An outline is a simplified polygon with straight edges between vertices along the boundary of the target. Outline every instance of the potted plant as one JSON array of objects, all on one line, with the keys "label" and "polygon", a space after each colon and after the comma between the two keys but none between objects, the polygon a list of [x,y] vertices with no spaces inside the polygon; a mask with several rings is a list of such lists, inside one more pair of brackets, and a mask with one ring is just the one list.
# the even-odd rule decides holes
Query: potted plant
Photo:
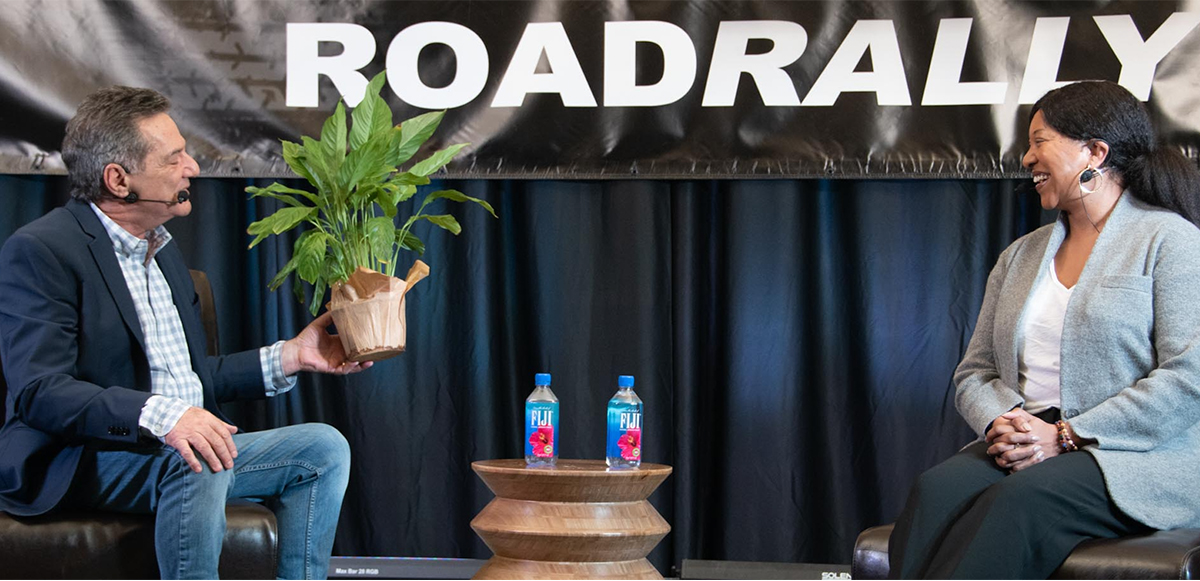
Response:
[{"label": "potted plant", "polygon": [[[282,140],[284,160],[297,175],[307,180],[316,191],[289,188],[277,182],[265,188],[246,187],[251,197],[269,197],[283,202],[286,206],[248,227],[251,249],[267,237],[300,228],[305,230],[295,241],[292,256],[268,284],[272,291],[293,275],[314,287],[309,309],[316,316],[328,288],[331,292],[329,307],[348,356],[355,361],[379,360],[403,352],[405,341],[404,293],[430,270],[418,258],[403,281],[394,276],[402,249],[424,255],[424,243],[411,230],[422,220],[457,235],[462,227],[452,215],[426,213],[431,203],[443,199],[458,202],[475,202],[496,217],[494,209],[485,201],[448,189],[429,192],[412,213],[397,227],[400,205],[414,197],[420,187],[430,183],[429,176],[446,165],[467,143],[451,145],[401,171],[399,167],[409,161],[437,128],[445,111],[425,113],[392,126],[392,112],[379,94],[385,78],[382,72],[369,83],[364,99],[352,112],[349,128],[343,102],[324,123],[319,141],[305,136],[300,144]],[[299,301],[304,302],[304,287],[297,282],[292,286]]]}]

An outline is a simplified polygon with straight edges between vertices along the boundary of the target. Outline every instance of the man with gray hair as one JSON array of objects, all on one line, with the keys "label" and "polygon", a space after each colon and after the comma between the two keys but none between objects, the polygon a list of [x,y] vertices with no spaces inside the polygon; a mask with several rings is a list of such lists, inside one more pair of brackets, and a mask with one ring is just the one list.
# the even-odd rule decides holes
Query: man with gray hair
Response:
[{"label": "man with gray hair", "polygon": [[109,87],[88,95],[67,127],[62,153],[68,168],[72,200],[15,232],[0,249],[0,352],[9,390],[7,418],[0,432],[0,510],[17,515],[37,515],[61,506],[156,514],[155,548],[162,578],[215,578],[224,530],[225,502],[232,498],[265,499],[279,523],[279,577],[325,578],[349,468],[349,448],[343,436],[329,425],[309,424],[242,434],[222,416],[218,402],[276,396],[292,388],[298,371],[346,374],[370,367],[348,361],[337,337],[326,332],[332,319],[327,312],[293,338],[258,350],[207,358],[197,296],[181,254],[163,224],[191,213],[190,180],[200,172],[160,93],[147,89]]}]

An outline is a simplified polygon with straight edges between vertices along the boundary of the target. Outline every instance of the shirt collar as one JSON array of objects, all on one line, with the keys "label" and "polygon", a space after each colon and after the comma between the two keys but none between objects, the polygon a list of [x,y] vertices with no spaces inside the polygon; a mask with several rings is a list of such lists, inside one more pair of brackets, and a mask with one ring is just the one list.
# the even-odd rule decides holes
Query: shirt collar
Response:
[{"label": "shirt collar", "polygon": [[160,225],[153,230],[147,231],[145,239],[134,236],[109,217],[94,202],[89,204],[108,234],[116,252],[127,257],[142,258],[143,266],[148,266],[159,250],[172,240],[170,233],[166,230],[164,225]]}]

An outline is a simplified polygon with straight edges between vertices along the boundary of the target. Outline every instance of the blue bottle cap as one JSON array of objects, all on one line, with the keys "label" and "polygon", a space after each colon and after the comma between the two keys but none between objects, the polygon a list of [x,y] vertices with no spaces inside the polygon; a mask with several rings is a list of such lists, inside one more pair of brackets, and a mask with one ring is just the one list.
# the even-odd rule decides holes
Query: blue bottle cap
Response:
[{"label": "blue bottle cap", "polygon": [[551,374],[547,373],[536,373],[535,376],[535,385],[541,386],[542,385],[551,385]]},{"label": "blue bottle cap", "polygon": [[634,377],[629,375],[622,375],[618,377],[618,387],[634,387]]}]

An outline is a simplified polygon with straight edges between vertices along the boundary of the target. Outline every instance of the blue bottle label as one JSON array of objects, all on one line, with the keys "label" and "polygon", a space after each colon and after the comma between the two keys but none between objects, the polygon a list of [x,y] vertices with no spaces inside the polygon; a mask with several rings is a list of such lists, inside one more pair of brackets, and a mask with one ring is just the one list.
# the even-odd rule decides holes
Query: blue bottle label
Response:
[{"label": "blue bottle label", "polygon": [[608,411],[608,437],[606,455],[610,458],[619,458],[625,461],[632,462],[640,462],[642,438],[642,413],[635,404],[623,405],[619,404],[611,406]]},{"label": "blue bottle label", "polygon": [[525,452],[526,456],[548,459],[557,456],[557,435],[559,404],[552,402],[531,402],[526,404],[526,441]]}]

